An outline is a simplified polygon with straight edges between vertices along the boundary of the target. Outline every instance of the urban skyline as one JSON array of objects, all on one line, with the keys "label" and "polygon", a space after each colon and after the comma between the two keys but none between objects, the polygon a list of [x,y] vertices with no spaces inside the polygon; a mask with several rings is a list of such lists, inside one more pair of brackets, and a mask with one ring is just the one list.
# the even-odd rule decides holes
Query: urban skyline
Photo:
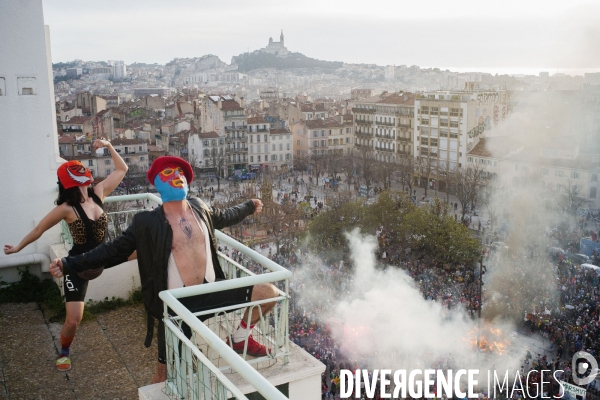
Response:
[{"label": "urban skyline", "polygon": [[[319,59],[352,63],[373,63],[379,65],[413,65],[463,71],[536,74],[542,71],[578,74],[600,71],[600,56],[593,50],[600,37],[597,21],[599,6],[588,1],[580,0],[567,3],[534,1],[523,4],[514,1],[504,2],[502,7],[490,3],[483,9],[468,8],[468,2],[460,1],[451,7],[437,1],[401,5],[383,2],[365,11],[360,3],[345,3],[333,2],[313,7],[310,2],[299,5],[291,3],[278,4],[265,0],[251,6],[239,1],[231,7],[185,2],[174,5],[158,2],[145,3],[141,10],[134,4],[118,4],[123,12],[113,13],[114,7],[82,6],[69,0],[44,3],[45,21],[50,26],[53,61],[67,61],[75,59],[122,59],[127,64],[138,62],[163,64],[175,58],[196,57],[211,53],[230,64],[231,57],[262,47],[269,36],[276,38],[282,28],[286,34],[288,50]],[[69,9],[70,24],[62,24],[65,9]]]}]

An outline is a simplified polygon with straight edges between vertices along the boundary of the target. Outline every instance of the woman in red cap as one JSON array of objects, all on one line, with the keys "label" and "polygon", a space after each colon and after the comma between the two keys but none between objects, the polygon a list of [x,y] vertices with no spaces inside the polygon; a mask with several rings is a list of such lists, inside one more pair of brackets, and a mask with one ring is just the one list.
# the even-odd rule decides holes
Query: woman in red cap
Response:
[{"label": "woman in red cap", "polygon": [[[109,176],[93,188],[90,186],[93,180],[92,174],[80,161],[72,160],[61,165],[57,170],[59,192],[55,208],[47,214],[33,230],[23,238],[17,246],[4,245],[4,254],[16,253],[39,238],[43,233],[63,220],[68,224],[73,240],[73,245],[68,255],[82,254],[92,249],[104,241],[107,232],[108,220],[103,208],[103,200],[108,195],[118,186],[129,169],[123,160],[108,141],[99,139],[93,143],[94,151],[106,146],[110,151],[115,169]],[[61,331],[61,348],[60,355],[56,362],[57,369],[64,372],[71,368],[69,353],[70,347],[82,318],[88,281],[95,278],[101,274],[102,267],[82,274],[68,273],[64,275],[63,285],[66,307],[66,319]]]}]

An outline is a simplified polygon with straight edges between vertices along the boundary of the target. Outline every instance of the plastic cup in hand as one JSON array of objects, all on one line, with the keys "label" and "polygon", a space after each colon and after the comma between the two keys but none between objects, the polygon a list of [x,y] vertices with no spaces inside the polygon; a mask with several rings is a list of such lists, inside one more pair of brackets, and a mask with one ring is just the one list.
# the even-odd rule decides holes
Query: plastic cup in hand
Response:
[{"label": "plastic cup in hand", "polygon": [[96,155],[99,156],[104,156],[105,152],[104,153],[104,148],[99,148],[94,151],[96,151]]}]

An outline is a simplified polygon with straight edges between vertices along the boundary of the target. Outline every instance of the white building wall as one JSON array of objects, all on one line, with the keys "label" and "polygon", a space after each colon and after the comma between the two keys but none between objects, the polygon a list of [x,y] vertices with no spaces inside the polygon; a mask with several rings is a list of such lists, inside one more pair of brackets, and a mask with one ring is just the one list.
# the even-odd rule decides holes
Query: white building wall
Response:
[{"label": "white building wall", "polygon": [[[0,136],[4,139],[0,151],[0,162],[6,172],[21,170],[16,180],[13,173],[1,174],[0,185],[3,189],[0,194],[0,218],[3,222],[0,237],[0,242],[15,245],[53,208],[57,193],[57,168],[63,161],[59,156],[52,76],[49,29],[44,26],[42,0],[1,0],[0,6],[0,83],[5,89],[0,97]],[[44,234],[38,241],[21,251],[20,255],[39,253],[49,255],[49,244],[60,242],[60,228],[57,226]],[[0,254],[0,274],[5,281],[17,280],[16,270],[1,267],[11,256]]]}]

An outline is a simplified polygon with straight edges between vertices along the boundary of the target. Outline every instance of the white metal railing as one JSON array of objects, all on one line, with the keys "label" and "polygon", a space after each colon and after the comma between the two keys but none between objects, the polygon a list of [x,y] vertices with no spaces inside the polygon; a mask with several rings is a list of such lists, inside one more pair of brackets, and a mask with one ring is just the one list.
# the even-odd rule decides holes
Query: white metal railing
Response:
[{"label": "white metal railing", "polygon": [[[165,336],[167,345],[167,380],[164,392],[173,399],[247,399],[226,375],[235,371],[267,399],[285,399],[284,395],[280,392],[257,371],[254,367],[271,365],[279,360],[285,364],[289,361],[289,283],[292,273],[274,262],[219,231],[214,231],[220,246],[231,251],[236,250],[237,254],[232,258],[222,251],[218,251],[218,258],[227,280],[208,284],[163,291],[160,296],[164,303]],[[179,301],[183,298],[248,286],[253,286],[262,283],[271,283],[278,287],[279,295],[275,298],[193,313]],[[255,340],[270,349],[266,356],[248,359],[246,342],[242,355],[237,354],[223,339],[228,338],[231,344],[231,336],[242,318],[245,307],[249,309],[249,316],[256,307],[261,317],[252,334]],[[135,209],[108,213],[109,219],[109,238],[114,238],[129,226],[133,215],[144,209]],[[149,200],[161,205],[161,198],[149,193],[106,197],[105,203]],[[278,302],[269,315],[263,317],[260,305],[269,302]],[[73,244],[67,225],[63,222],[63,242]],[[188,338],[183,330],[183,323],[187,324],[193,334]],[[204,323],[200,321],[200,317],[209,319]]]}]

